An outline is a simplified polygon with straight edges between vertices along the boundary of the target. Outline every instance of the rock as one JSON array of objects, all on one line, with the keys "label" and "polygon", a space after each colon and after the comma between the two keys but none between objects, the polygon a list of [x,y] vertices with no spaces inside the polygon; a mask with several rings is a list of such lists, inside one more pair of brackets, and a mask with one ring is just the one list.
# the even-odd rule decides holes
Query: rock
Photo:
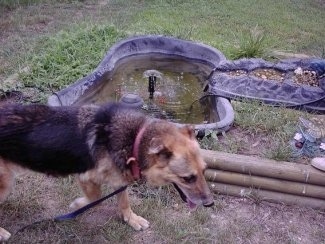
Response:
[{"label": "rock", "polygon": [[320,170],[325,171],[325,157],[315,157],[317,158],[313,158],[311,162],[311,165]]}]

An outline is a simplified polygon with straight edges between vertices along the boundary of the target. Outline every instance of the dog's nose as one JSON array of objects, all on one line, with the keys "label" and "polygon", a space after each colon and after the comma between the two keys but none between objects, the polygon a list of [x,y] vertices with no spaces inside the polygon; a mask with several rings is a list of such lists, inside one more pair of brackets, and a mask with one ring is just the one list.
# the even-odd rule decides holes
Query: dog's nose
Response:
[{"label": "dog's nose", "polygon": [[212,207],[214,204],[214,200],[212,194],[208,194],[206,195],[202,195],[201,199],[204,207]]}]

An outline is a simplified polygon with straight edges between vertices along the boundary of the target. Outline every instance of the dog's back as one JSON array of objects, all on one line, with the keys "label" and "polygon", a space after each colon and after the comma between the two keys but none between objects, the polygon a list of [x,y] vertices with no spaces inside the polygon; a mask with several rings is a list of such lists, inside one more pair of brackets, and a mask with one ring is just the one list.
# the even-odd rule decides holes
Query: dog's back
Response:
[{"label": "dog's back", "polygon": [[0,157],[8,161],[12,162],[39,172],[56,175],[64,175],[82,172],[92,167],[93,161],[89,152],[86,141],[86,136],[83,130],[79,128],[78,121],[78,108],[70,107],[51,107],[43,105],[9,105],[11,106],[0,107]]}]

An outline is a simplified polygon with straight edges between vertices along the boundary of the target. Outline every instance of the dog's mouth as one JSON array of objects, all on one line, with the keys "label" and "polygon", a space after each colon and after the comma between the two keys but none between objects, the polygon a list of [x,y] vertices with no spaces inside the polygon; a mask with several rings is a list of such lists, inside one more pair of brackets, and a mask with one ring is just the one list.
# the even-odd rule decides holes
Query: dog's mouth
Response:
[{"label": "dog's mouth", "polygon": [[[176,183],[173,183],[174,186],[178,192],[182,200],[187,203],[190,208],[194,208],[198,205],[197,204],[191,201],[185,194],[181,189]],[[206,207],[211,207],[215,204],[214,203],[212,200],[211,202],[203,203],[203,206]]]},{"label": "dog's mouth", "polygon": [[175,188],[178,192],[182,200],[187,203],[190,208],[195,208],[196,206],[196,204],[189,200],[182,190],[179,188],[177,184],[173,183],[173,184]]}]

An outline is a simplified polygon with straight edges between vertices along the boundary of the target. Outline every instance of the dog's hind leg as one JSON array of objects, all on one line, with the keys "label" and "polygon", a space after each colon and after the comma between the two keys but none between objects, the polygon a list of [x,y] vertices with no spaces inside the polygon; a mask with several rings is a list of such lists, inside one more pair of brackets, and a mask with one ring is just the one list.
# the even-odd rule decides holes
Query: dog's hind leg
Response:
[{"label": "dog's hind leg", "polygon": [[87,173],[83,175],[79,175],[78,179],[79,185],[85,196],[76,199],[70,204],[70,208],[75,209],[81,208],[82,207],[94,201],[99,199],[101,196],[101,189],[100,185],[94,182],[87,177]]},{"label": "dog's hind leg", "polygon": [[129,203],[129,199],[127,189],[126,190],[122,192],[117,195],[118,207],[122,215],[125,222],[126,222],[136,230],[144,230],[148,228],[149,226],[149,222],[145,219],[140,216],[136,215],[132,210]]},{"label": "dog's hind leg", "polygon": [[[14,183],[14,174],[13,172],[5,162],[4,160],[0,158],[0,202],[4,201],[7,197],[11,191]],[[6,241],[10,238],[11,234],[7,231],[4,229],[0,227],[0,242]]]},{"label": "dog's hind leg", "polygon": [[7,197],[10,193],[12,189],[14,182],[14,173],[10,168],[9,164],[5,164],[7,163],[2,159],[0,157],[0,202],[3,202]]}]

